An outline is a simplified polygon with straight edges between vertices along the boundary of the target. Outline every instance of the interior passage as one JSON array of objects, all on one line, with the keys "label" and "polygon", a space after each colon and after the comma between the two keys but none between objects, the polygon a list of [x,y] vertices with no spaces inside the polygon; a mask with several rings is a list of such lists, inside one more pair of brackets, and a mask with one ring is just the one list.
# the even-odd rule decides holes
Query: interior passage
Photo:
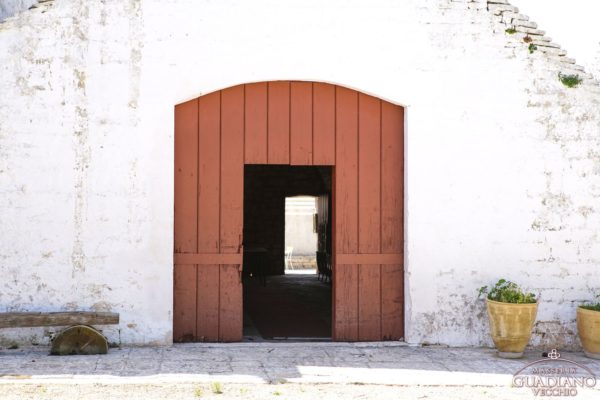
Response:
[{"label": "interior passage", "polygon": [[[331,187],[331,168],[277,165],[246,165],[244,179],[244,275],[243,279],[244,293],[244,336],[246,340],[285,339],[330,339],[332,321],[331,276],[327,274],[323,263],[317,268],[317,254],[324,254],[323,260],[331,256],[331,221],[329,214]],[[298,218],[308,218],[311,224],[298,222]],[[295,249],[299,255],[294,256]],[[286,198],[288,205],[286,212]]]}]

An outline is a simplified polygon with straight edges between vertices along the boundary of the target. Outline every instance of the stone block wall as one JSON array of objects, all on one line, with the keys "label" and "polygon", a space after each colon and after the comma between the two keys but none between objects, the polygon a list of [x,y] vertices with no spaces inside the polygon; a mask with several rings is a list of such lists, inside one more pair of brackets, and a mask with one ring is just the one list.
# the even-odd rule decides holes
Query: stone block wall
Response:
[{"label": "stone block wall", "polygon": [[[501,277],[516,280],[542,297],[533,344],[542,347],[576,348],[575,307],[600,289],[600,209],[600,85],[534,24],[505,1],[406,0],[281,2],[274,0],[216,2],[193,0],[116,0],[112,1],[54,0],[0,22],[0,307],[0,311],[89,309],[119,311],[122,325],[104,330],[110,341],[132,344],[168,344],[172,340],[173,164],[173,105],[239,83],[282,79],[321,81],[347,86],[405,107],[405,223],[406,341],[412,343],[441,343],[451,345],[490,345],[483,302],[476,297],[477,288]],[[53,330],[13,329],[0,332],[3,341],[46,343]],[[584,79],[578,87],[568,88],[559,81],[558,74],[577,74]]]}]

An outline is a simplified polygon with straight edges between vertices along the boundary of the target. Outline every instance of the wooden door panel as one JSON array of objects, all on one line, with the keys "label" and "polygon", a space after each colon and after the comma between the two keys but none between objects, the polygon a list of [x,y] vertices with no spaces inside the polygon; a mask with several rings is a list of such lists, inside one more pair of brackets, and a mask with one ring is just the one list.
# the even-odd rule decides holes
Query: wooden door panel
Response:
[{"label": "wooden door panel", "polygon": [[334,334],[336,340],[370,340],[397,339],[403,337],[402,214],[402,128],[403,118],[402,109],[373,97],[346,89],[336,88],[335,111],[335,136],[336,140],[335,163],[335,233],[336,241],[334,279]]},{"label": "wooden door panel", "polygon": [[381,253],[381,217],[380,164],[381,160],[380,135],[381,118],[380,111],[380,100],[364,94],[359,94],[359,103],[358,146],[359,151],[358,164],[358,199],[359,253]]},{"label": "wooden door panel", "polygon": [[381,282],[380,269],[382,267],[378,264],[360,264],[358,268],[359,273],[358,276],[358,323],[359,327],[358,336],[358,340],[365,341],[381,340],[381,323],[382,319],[381,310]]},{"label": "wooden door panel", "polygon": [[290,92],[290,165],[312,165],[313,142],[312,95],[312,83],[308,82],[291,82]]},{"label": "wooden door panel", "polygon": [[356,92],[345,88],[336,88],[336,179],[335,183],[336,203],[336,252],[354,254],[358,251],[358,200],[357,196],[358,186],[358,130],[357,123],[358,119],[357,106],[358,97]]},{"label": "wooden door panel", "polygon": [[268,164],[289,164],[290,160],[289,142],[290,140],[290,105],[289,101],[290,95],[290,82],[277,81],[268,83],[268,142],[267,146],[268,158]]},{"label": "wooden door panel", "polygon": [[[359,116],[358,129],[358,147],[359,151],[358,164],[358,237],[359,243],[358,254],[381,254],[381,218],[380,167],[381,152],[380,143],[381,134],[380,129],[381,125],[380,100],[364,94],[359,94],[358,101]],[[359,329],[358,340],[381,340],[381,295],[380,264],[374,263],[359,264],[359,285],[358,289],[359,309]]]},{"label": "wooden door panel", "polygon": [[268,104],[267,91],[267,83],[263,82],[261,83],[245,84],[245,164],[267,164],[267,108]]},{"label": "wooden door panel", "polygon": [[221,265],[220,269],[219,292],[220,292],[219,299],[220,303],[219,314],[219,341],[228,342],[242,340],[243,320],[243,309],[241,283],[241,264],[230,264],[228,265]]},{"label": "wooden door panel", "polygon": [[174,314],[173,318],[174,322],[173,340],[177,342],[186,342],[195,341],[196,335],[196,303],[197,287],[196,283],[197,279],[197,266],[192,264],[188,265],[175,264],[174,269]]},{"label": "wooden door panel", "polygon": [[[195,253],[197,249],[196,235],[197,231],[197,208],[196,197],[198,177],[197,173],[198,169],[197,149],[198,145],[198,100],[192,100],[178,106],[175,111],[175,128],[179,139],[175,143],[176,162],[174,167],[176,188],[174,202],[175,211],[174,228],[177,233],[174,238],[174,246],[175,252],[186,252]],[[197,265],[190,265],[174,264],[174,322],[173,333],[175,341],[192,341],[196,336],[196,315]]]},{"label": "wooden door panel", "polygon": [[322,83],[313,83],[313,141],[314,145],[313,152],[313,165],[335,165],[335,94],[336,88],[335,86]]},{"label": "wooden door panel", "polygon": [[197,272],[197,283],[196,304],[198,305],[196,319],[196,341],[215,341],[219,336],[219,285],[215,283],[220,282],[220,276],[219,265],[215,264],[198,265]]},{"label": "wooden door panel", "polygon": [[383,101],[381,122],[382,130],[382,148],[381,152],[382,176],[381,180],[382,188],[382,251],[386,253],[402,253],[403,249],[403,130],[404,132],[403,109]]},{"label": "wooden door panel", "polygon": [[381,265],[381,289],[382,293],[381,310],[382,323],[381,340],[398,340],[404,337],[404,274],[402,264]]},{"label": "wooden door panel", "polygon": [[220,211],[221,215],[220,234],[220,254],[237,254],[241,257],[239,263],[233,264],[221,264],[220,268],[219,291],[219,341],[232,341],[241,340],[242,336],[242,286],[241,288],[243,213],[244,144],[244,86],[237,86],[222,91],[221,130],[221,143],[227,154],[221,158],[221,184]]},{"label": "wooden door panel", "polygon": [[197,233],[198,253],[219,253],[220,249],[219,237],[220,221],[220,195],[221,187],[220,183],[221,141],[221,92],[215,92],[199,98],[199,102],[198,159],[199,171],[197,196],[198,200],[198,228]]},{"label": "wooden door panel", "polygon": [[[358,185],[357,177],[358,173],[358,97],[357,92],[347,89],[337,87],[336,92],[336,146],[335,201],[335,245],[336,257],[340,254],[355,254],[358,250],[358,199],[357,195]],[[333,275],[334,287],[334,305],[335,309],[334,336],[335,340],[358,341],[358,264],[342,264],[337,258]]]},{"label": "wooden door panel", "polygon": [[324,83],[279,81],[248,84],[225,89],[176,106],[175,111],[175,170],[174,341],[236,341],[242,338],[242,289],[241,285],[243,214],[243,164],[334,165],[331,199],[333,270],[333,337],[337,340],[393,340],[403,337],[404,322],[403,239],[403,134],[404,115],[402,108],[350,89]]},{"label": "wooden door panel", "polygon": [[358,265],[354,264],[336,264],[334,271],[334,297],[335,317],[333,323],[333,339],[339,341],[358,341]]},{"label": "wooden door panel", "polygon": [[221,217],[220,232],[220,253],[241,253],[243,221],[243,186],[244,164],[244,121],[243,117],[244,103],[244,86],[237,86],[222,91],[221,143],[226,154],[222,157],[220,166],[221,182],[220,213]]},{"label": "wooden door panel", "polygon": [[381,121],[382,133],[382,146],[381,157],[382,173],[381,177],[382,209],[382,252],[399,254],[399,261],[394,264],[383,265],[381,273],[382,289],[382,338],[388,340],[396,340],[404,337],[404,283],[403,260],[403,179],[404,172],[403,163],[404,109],[385,102],[382,102],[382,117]]},{"label": "wooden door panel", "polygon": [[218,287],[215,283],[219,281],[219,266],[206,258],[205,254],[219,254],[219,235],[220,217],[219,212],[213,211],[219,209],[220,189],[220,183],[219,168],[214,168],[220,164],[220,138],[221,92],[215,92],[199,98],[198,112],[199,116],[198,139],[198,189],[196,194],[198,201],[198,228],[197,233],[198,255],[188,261],[198,263],[197,272],[196,313],[196,341],[217,341],[219,328],[218,320],[219,310]]},{"label": "wooden door panel", "polygon": [[174,228],[177,233],[174,239],[175,252],[195,252],[197,248],[196,240],[197,224],[197,206],[196,199],[198,176],[198,160],[197,156],[198,140],[198,100],[194,100],[181,104],[176,108],[175,121],[175,129],[179,138],[175,143],[176,160],[175,165],[175,184],[177,188],[175,192],[175,209]]}]

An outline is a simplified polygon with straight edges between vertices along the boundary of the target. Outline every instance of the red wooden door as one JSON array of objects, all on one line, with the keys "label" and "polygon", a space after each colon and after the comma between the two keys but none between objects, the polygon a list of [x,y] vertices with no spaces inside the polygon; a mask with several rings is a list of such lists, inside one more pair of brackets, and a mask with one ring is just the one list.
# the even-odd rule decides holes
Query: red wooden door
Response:
[{"label": "red wooden door", "polygon": [[236,87],[207,95],[177,106],[175,110],[175,203],[174,308],[174,341],[237,341],[242,339],[242,289],[241,285],[243,209],[243,160],[244,94],[243,87]]},{"label": "red wooden door", "polygon": [[342,88],[336,88],[336,152],[334,218],[335,257],[334,276],[334,339],[339,340],[390,340],[402,338],[404,333],[403,280],[403,109],[373,97]]},{"label": "red wooden door", "polygon": [[175,109],[175,202],[174,341],[234,341],[242,338],[242,293],[241,280],[243,212],[243,164],[334,165],[333,210],[333,336],[335,340],[387,340],[403,338],[403,108],[343,87],[320,83],[279,81],[243,85],[219,91],[179,105]]}]

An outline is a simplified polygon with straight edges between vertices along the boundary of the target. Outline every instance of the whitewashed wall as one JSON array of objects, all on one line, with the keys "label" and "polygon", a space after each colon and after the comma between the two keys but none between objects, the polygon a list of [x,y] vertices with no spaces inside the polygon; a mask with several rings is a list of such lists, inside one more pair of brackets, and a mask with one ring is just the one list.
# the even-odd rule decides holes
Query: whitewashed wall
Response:
[{"label": "whitewashed wall", "polygon": [[12,16],[20,12],[28,9],[33,6],[37,4],[37,0],[0,0],[0,22],[7,18]]},{"label": "whitewashed wall", "polygon": [[316,259],[318,235],[314,230],[314,214],[317,212],[316,207],[316,197],[298,196],[294,197],[286,198],[285,209],[285,244],[286,248],[289,246],[293,247],[293,255],[310,256]]},{"label": "whitewashed wall", "polygon": [[598,79],[600,79],[600,38],[598,38],[598,42],[596,46],[593,48],[595,49],[595,53],[592,64],[590,67],[590,72]]},{"label": "whitewashed wall", "polygon": [[[477,298],[475,289],[501,277],[511,278],[542,294],[534,345],[576,346],[574,317],[576,304],[600,289],[600,125],[598,85],[588,79],[579,88],[567,89],[556,78],[563,65],[557,54],[528,51],[521,34],[509,35],[484,0],[470,2],[441,0],[305,1],[118,0],[102,2],[56,0],[0,23],[0,291],[0,311],[81,309],[110,310],[121,313],[121,326],[105,330],[110,341],[141,344],[169,344],[172,337],[173,130],[173,105],[209,92],[240,83],[282,79],[323,81],[348,86],[406,107],[406,341],[458,345],[490,345],[483,305]],[[3,341],[45,342],[53,330],[17,329],[0,331]]]}]

